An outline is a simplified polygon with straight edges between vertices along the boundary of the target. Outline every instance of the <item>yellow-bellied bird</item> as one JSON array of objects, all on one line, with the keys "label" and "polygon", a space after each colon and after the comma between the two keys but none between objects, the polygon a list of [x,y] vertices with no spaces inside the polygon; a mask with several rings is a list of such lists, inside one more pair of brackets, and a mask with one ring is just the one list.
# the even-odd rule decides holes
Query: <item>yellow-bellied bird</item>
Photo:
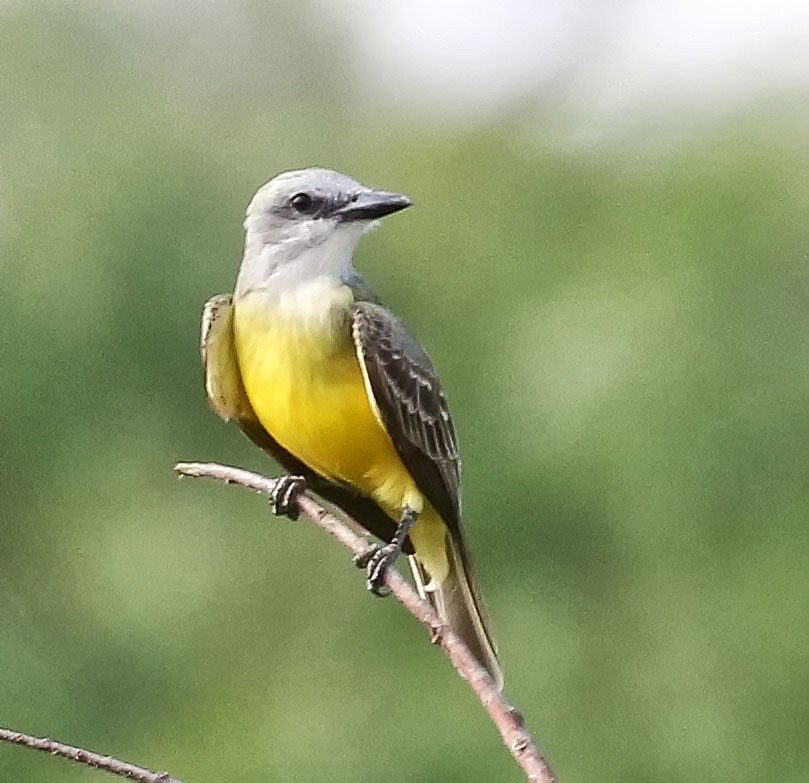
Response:
[{"label": "yellow-bellied bird", "polygon": [[289,471],[272,500],[276,513],[297,515],[295,496],[305,486],[344,510],[383,542],[358,564],[367,569],[369,590],[380,594],[385,568],[403,551],[409,554],[416,584],[449,626],[460,635],[499,685],[503,682],[496,650],[463,535],[460,510],[460,461],[454,425],[437,373],[423,348],[394,314],[384,306],[351,262],[360,238],[384,216],[411,206],[407,196],[371,189],[344,175],[324,168],[281,173],[257,191],[247,210],[244,254],[233,295],[212,297],[203,313],[202,349],[207,395],[219,416],[237,422],[247,435]]}]

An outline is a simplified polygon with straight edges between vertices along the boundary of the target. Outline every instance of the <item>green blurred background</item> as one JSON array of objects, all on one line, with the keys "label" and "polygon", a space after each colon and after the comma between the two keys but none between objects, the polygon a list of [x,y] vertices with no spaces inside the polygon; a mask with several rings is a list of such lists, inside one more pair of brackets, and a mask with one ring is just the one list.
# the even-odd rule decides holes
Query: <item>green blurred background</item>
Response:
[{"label": "green blurred background", "polygon": [[[521,778],[487,718],[421,629],[395,603],[370,599],[345,553],[308,525],[272,520],[265,502],[245,492],[173,478],[177,459],[210,459],[276,470],[238,431],[210,414],[202,390],[197,346],[200,306],[210,295],[231,290],[241,251],[243,209],[255,189],[279,170],[317,163],[413,197],[417,205],[362,243],[357,264],[430,349],[452,401],[464,455],[467,528],[501,647],[508,688],[564,782],[806,780],[809,773],[807,390],[809,386],[809,79],[808,46],[745,49],[742,32],[707,14],[697,29],[706,56],[665,44],[688,38],[647,22],[649,5],[577,3],[572,18],[553,2],[485,4],[326,3],[3,3],[0,7],[0,257],[2,265],[0,575],[0,724],[104,751],[195,783],[219,781],[515,781]],[[21,783],[96,780],[97,772],[0,744],[0,778]],[[617,29],[651,40],[671,55],[665,69],[629,56]],[[719,56],[736,45],[753,64]]]}]

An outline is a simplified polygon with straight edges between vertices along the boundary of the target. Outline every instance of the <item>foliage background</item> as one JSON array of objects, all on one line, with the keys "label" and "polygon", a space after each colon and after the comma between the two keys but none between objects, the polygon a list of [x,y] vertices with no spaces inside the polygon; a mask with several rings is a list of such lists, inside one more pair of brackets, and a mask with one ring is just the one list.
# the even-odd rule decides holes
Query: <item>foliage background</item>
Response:
[{"label": "foliage background", "polygon": [[[239,260],[243,208],[257,186],[281,169],[321,163],[413,196],[418,205],[363,242],[357,263],[430,349],[451,396],[464,453],[466,522],[500,642],[509,694],[523,710],[563,781],[805,780],[809,766],[807,445],[809,364],[809,173],[805,87],[754,89],[718,112],[659,90],[655,107],[611,133],[589,115],[564,115],[564,96],[577,74],[548,80],[479,114],[424,103],[391,78],[370,84],[352,54],[355,43],[321,3],[139,4],[82,4],[6,3],[0,6],[0,258],[3,268],[3,338],[0,342],[0,724],[118,755],[194,783],[305,780],[519,780],[492,726],[415,624],[392,604],[369,599],[346,555],[306,525],[272,521],[263,502],[243,492],[175,480],[170,467],[179,458],[203,458],[274,469],[244,438],[209,413],[201,389],[197,350],[199,310],[207,296],[230,289]],[[0,745],[2,779],[43,783],[91,780],[95,772]],[[368,4],[350,3],[344,13],[361,16]]]}]

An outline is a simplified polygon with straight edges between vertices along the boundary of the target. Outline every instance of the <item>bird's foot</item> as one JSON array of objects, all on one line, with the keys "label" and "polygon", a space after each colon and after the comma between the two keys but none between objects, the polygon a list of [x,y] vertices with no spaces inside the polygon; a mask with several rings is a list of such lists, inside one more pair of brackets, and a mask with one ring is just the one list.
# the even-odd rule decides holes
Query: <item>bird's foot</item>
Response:
[{"label": "bird's foot", "polygon": [[270,497],[270,505],[273,513],[278,516],[285,516],[294,521],[299,518],[300,511],[297,501],[298,496],[305,490],[306,482],[304,476],[294,475],[286,475],[278,478]]},{"label": "bird's foot", "polygon": [[355,565],[366,570],[366,587],[373,594],[379,597],[386,597],[390,592],[385,586],[384,581],[387,568],[392,566],[401,554],[403,547],[411,528],[418,519],[418,513],[409,506],[406,506],[394,534],[389,543],[382,545],[375,544],[371,546],[364,552],[354,558]]},{"label": "bird's foot", "polygon": [[353,559],[356,567],[366,569],[366,588],[374,595],[380,597],[386,597],[390,592],[386,587],[384,582],[386,570],[395,563],[402,551],[402,546],[397,541],[383,545],[373,544],[366,551]]}]

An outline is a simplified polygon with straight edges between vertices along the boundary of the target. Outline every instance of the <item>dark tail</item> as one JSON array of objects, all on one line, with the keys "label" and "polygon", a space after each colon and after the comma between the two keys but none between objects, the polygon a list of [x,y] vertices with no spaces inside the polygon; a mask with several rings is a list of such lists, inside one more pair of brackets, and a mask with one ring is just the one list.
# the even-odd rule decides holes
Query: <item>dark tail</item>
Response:
[{"label": "dark tail", "polygon": [[491,625],[478,589],[472,564],[463,542],[450,535],[446,540],[451,569],[446,579],[434,589],[424,590],[429,577],[412,555],[409,559],[417,589],[422,597],[427,599],[442,619],[460,637],[482,665],[486,668],[499,690],[503,688],[503,675],[491,629]]}]

